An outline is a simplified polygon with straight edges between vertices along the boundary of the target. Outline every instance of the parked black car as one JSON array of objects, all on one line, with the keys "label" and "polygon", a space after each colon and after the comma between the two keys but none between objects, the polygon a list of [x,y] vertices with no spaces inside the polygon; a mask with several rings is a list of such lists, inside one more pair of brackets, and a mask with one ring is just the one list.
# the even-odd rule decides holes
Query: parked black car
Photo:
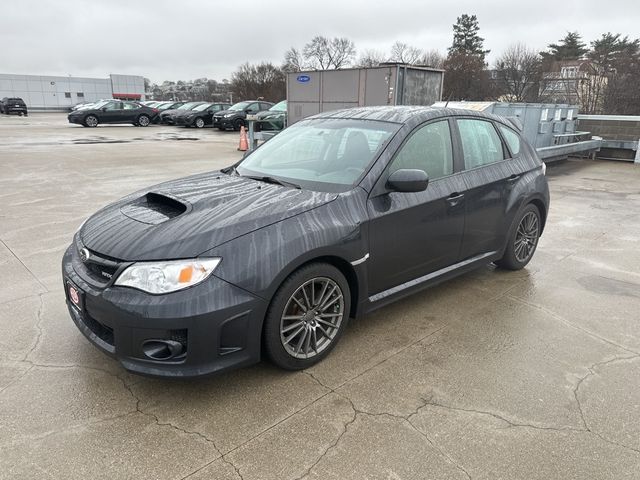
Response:
[{"label": "parked black car", "polygon": [[257,119],[256,125],[258,130],[267,131],[278,131],[284,129],[286,125],[287,115],[287,101],[283,100],[265,111],[260,112],[256,115],[258,120]]},{"label": "parked black car", "polygon": [[193,377],[257,362],[263,353],[284,369],[303,369],[326,357],[342,335],[348,320],[417,291],[490,262],[511,270],[523,268],[532,258],[547,218],[549,194],[544,165],[507,119],[478,112],[424,107],[370,107],[323,113],[290,126],[231,167],[157,185],[128,196],[93,215],[79,229],[61,262],[68,307],[74,322],[90,341],[116,358],[130,371],[153,375]]},{"label": "parked black car", "polygon": [[196,107],[205,103],[206,102],[188,102],[177,108],[166,111],[160,113],[159,118],[160,119],[159,123],[171,125],[175,125],[175,117],[183,114],[187,111],[191,110]]},{"label": "parked black car", "polygon": [[181,126],[201,128],[212,125],[213,121],[213,115],[217,112],[228,109],[231,105],[224,103],[205,103],[194,108],[180,115],[175,116],[175,124]]},{"label": "parked black car", "polygon": [[27,116],[28,114],[27,106],[26,105],[22,98],[16,97],[4,97],[0,102],[0,112],[6,114],[17,114]]},{"label": "parked black car", "polygon": [[243,126],[247,126],[246,120],[247,114],[256,114],[261,111],[267,110],[273,106],[273,103],[261,101],[244,101],[235,104],[227,110],[224,110],[215,114],[213,118],[213,126],[221,130],[231,129],[238,130]]},{"label": "parked black car", "polygon": [[95,127],[99,124],[117,124],[130,123],[137,126],[147,127],[158,113],[157,109],[148,107],[137,102],[114,100],[110,100],[97,103],[89,108],[71,112],[68,116],[69,123],[74,123],[82,125],[85,127]]},{"label": "parked black car", "polygon": [[160,104],[154,108],[157,108],[159,113],[155,116],[152,123],[156,124],[161,122],[161,116],[162,112],[169,111],[177,109],[187,102],[179,102],[167,101]]}]

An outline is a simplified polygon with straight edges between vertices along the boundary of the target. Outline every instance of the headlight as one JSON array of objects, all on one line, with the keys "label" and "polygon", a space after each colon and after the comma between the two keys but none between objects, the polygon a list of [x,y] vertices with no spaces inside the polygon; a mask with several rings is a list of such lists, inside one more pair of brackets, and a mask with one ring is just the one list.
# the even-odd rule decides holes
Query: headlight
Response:
[{"label": "headlight", "polygon": [[220,262],[222,258],[208,258],[206,259],[195,259],[158,262],[144,262],[136,263],[126,268],[115,281],[115,285],[132,287],[153,294],[162,294],[177,291],[197,284],[203,281],[213,272]]},{"label": "headlight", "polygon": [[225,113],[224,118],[230,118],[234,116],[236,114],[226,114]]}]

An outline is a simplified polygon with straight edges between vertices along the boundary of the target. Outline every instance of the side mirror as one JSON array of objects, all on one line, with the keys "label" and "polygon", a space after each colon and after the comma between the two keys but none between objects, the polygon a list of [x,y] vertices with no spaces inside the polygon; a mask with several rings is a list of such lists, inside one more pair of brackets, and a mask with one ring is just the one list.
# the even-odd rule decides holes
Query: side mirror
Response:
[{"label": "side mirror", "polygon": [[106,112],[107,110],[107,108],[106,107],[102,107],[102,112]]},{"label": "side mirror", "polygon": [[429,180],[427,173],[425,171],[417,169],[399,169],[392,173],[387,180],[386,185],[387,189],[398,192],[419,192],[423,191],[427,188]]},{"label": "side mirror", "polygon": [[207,110],[207,114],[213,114],[213,110]]}]

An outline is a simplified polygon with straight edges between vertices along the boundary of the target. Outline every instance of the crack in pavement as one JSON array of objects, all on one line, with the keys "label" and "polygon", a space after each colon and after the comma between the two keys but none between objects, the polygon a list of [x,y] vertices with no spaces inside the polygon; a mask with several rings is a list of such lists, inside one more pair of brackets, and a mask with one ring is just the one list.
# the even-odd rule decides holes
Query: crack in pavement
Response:
[{"label": "crack in pavement", "polygon": [[[357,408],[351,399],[346,394],[338,392],[324,384],[310,372],[305,369],[303,372],[312,378],[320,385],[328,389],[333,393],[347,401],[354,412],[353,418],[345,424],[343,430],[335,441],[330,445],[325,450],[315,462],[308,468],[304,474],[296,480],[300,480],[309,475],[313,469],[328,453],[331,450],[337,446],[342,438],[347,432],[349,426],[354,423],[359,415],[374,417],[383,416],[387,416],[395,419],[399,419],[407,423],[409,427],[425,438],[430,445],[453,466],[464,473],[469,480],[472,478],[465,468],[457,462],[445,451],[429,438],[427,434],[421,431],[410,421],[410,417],[418,413],[421,408],[424,408],[425,404],[421,405],[413,412],[405,416],[385,412],[381,413],[372,413]],[[348,382],[343,382],[338,388]],[[436,342],[434,342],[428,345],[432,345]],[[437,332],[433,332],[430,336]]]},{"label": "crack in pavement", "polygon": [[586,380],[591,377],[597,375],[596,369],[600,367],[619,362],[634,360],[640,358],[640,354],[627,357],[617,357],[604,361],[597,362],[588,367],[588,373],[579,379],[574,388],[573,393],[584,427],[584,431],[594,434],[602,440],[612,445],[627,449],[640,454],[640,450],[618,442],[611,440],[600,433],[592,430],[587,421],[586,420],[579,396],[579,389]]},{"label": "crack in pavement", "polygon": [[335,393],[346,400],[350,404],[352,409],[354,413],[352,418],[344,424],[343,428],[334,442],[327,447],[324,451],[316,460],[301,476],[297,477],[297,480],[301,480],[309,475],[311,472],[319,463],[332,449],[336,448],[339,443],[348,430],[349,426],[353,424],[357,420],[358,413],[352,401],[348,397]]},{"label": "crack in pavement", "polygon": [[640,355],[640,353],[630,348],[620,344],[576,324],[568,320],[561,315],[553,311],[542,305],[524,300],[512,295],[507,295],[511,300],[543,312],[570,327],[580,331],[589,336],[620,349],[635,355]]},{"label": "crack in pavement", "polygon": [[42,292],[38,295],[42,295],[44,293],[50,293],[48,288],[41,281],[22,260],[21,258],[17,256],[15,252],[8,246],[4,240],[0,239],[0,242],[27,271],[33,278],[44,290],[44,292]]},{"label": "crack in pavement", "polygon": [[44,304],[43,295],[46,293],[39,293],[38,296],[40,304],[36,313],[36,322],[35,326],[37,331],[36,338],[34,343],[27,353],[26,353],[21,361],[25,362],[29,362],[28,360],[32,353],[36,350],[40,343],[43,333],[42,324],[43,318]]}]

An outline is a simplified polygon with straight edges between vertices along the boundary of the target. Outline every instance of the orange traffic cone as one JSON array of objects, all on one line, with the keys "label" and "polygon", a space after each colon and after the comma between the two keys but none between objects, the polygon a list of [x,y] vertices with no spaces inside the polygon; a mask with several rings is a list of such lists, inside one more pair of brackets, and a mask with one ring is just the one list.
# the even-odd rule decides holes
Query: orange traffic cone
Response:
[{"label": "orange traffic cone", "polygon": [[248,149],[248,140],[246,131],[244,126],[242,126],[240,130],[240,136],[239,145],[237,150],[240,151],[247,151]]}]

